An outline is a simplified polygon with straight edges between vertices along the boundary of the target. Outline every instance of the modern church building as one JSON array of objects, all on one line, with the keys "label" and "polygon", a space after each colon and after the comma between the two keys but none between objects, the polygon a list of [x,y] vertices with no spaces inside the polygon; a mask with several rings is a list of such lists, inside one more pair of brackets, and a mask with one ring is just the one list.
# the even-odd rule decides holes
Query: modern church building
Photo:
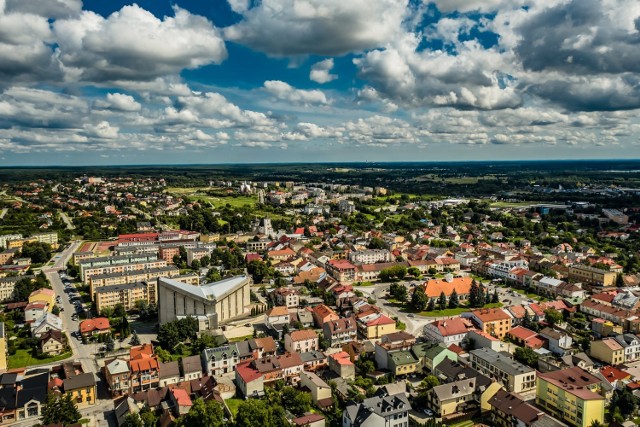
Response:
[{"label": "modern church building", "polygon": [[221,324],[248,313],[250,309],[250,291],[251,279],[247,276],[237,276],[200,286],[189,285],[169,278],[158,278],[158,303],[159,323],[162,324],[189,316],[194,317],[199,321],[199,331],[217,329]]}]

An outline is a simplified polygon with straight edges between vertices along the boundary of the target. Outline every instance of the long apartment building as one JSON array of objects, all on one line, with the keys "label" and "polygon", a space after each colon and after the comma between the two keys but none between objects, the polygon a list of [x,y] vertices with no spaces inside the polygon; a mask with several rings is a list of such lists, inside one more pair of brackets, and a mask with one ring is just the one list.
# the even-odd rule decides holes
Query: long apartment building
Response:
[{"label": "long apartment building", "polygon": [[164,265],[163,267],[142,269],[130,271],[123,271],[115,273],[101,274],[89,277],[90,292],[93,297],[96,290],[104,286],[112,286],[138,282],[147,282],[154,281],[161,277],[174,278],[174,279],[180,275],[180,271],[177,267]]},{"label": "long apartment building", "polygon": [[80,277],[86,285],[88,283],[87,276],[112,272],[118,272],[116,271],[99,271],[100,268],[104,268],[130,264],[149,262],[158,260],[157,254],[153,253],[143,253],[139,254],[134,254],[118,256],[98,257],[79,262]]},{"label": "long apartment building", "polygon": [[573,282],[581,282],[588,285],[608,287],[609,286],[614,286],[617,278],[617,273],[589,266],[574,264],[569,268],[568,279]]},{"label": "long apartment building", "polygon": [[148,282],[142,282],[130,283],[118,285],[101,287],[96,290],[94,297],[95,306],[98,313],[102,312],[105,308],[114,308],[117,304],[121,304],[126,311],[135,308],[136,302],[141,300],[151,304],[157,304],[157,281],[153,280]]},{"label": "long apartment building", "polygon": [[99,267],[93,267],[85,270],[84,284],[89,284],[90,277],[95,275],[119,273],[133,271],[167,267],[167,262],[163,260],[156,260],[149,261],[144,261],[125,264],[121,264]]},{"label": "long apartment building", "polygon": [[501,382],[508,392],[522,393],[535,389],[536,385],[536,370],[495,351],[488,348],[482,348],[470,351],[470,356],[471,366],[478,371]]}]

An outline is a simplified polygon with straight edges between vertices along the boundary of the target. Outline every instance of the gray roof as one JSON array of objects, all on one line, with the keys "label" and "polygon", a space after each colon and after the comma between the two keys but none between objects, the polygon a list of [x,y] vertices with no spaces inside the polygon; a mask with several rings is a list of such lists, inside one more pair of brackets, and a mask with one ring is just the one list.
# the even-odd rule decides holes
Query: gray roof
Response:
[{"label": "gray roof", "polygon": [[134,283],[100,286],[93,291],[98,294],[103,293],[117,292],[123,290],[127,290],[139,288],[147,288],[147,284],[144,282],[134,282]]},{"label": "gray roof", "polygon": [[201,358],[195,354],[194,356],[184,357],[181,362],[182,369],[185,374],[198,372],[202,372],[202,365]]},{"label": "gray roof", "polygon": [[159,278],[159,285],[165,286],[200,299],[210,301],[217,300],[238,289],[238,288],[250,282],[248,276],[242,275],[221,280],[221,281],[205,284],[201,286],[195,286],[187,284],[168,278]]},{"label": "gray roof", "polygon": [[361,404],[348,405],[345,409],[349,418],[354,426],[360,426],[366,423],[371,417],[376,418],[380,417],[387,418],[399,413],[403,413],[412,409],[405,393],[395,394],[396,395],[378,396],[365,399]]},{"label": "gray roof", "polygon": [[496,366],[499,370],[508,374],[509,375],[516,375],[533,372],[536,370],[512,359],[502,354],[488,348],[479,349],[473,350],[469,353],[485,361],[490,365]]},{"label": "gray roof", "polygon": [[[224,359],[226,353],[226,358],[231,358],[234,352],[238,355],[242,354],[241,353],[238,348],[238,344],[244,343],[230,344],[214,348],[208,348],[203,350],[203,354],[204,358],[208,361],[213,360],[220,360]],[[246,352],[250,354],[250,351]]]}]

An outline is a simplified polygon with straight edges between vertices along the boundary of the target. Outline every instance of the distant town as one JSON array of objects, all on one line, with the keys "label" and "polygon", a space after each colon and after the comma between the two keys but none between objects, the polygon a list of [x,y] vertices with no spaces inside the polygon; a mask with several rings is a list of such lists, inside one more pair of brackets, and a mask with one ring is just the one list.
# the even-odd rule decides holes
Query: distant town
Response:
[{"label": "distant town", "polygon": [[[334,167],[305,181],[237,177],[189,180],[170,170],[166,176],[68,173],[57,178],[17,178],[0,186],[0,409],[2,424],[111,426],[364,427],[452,426],[585,427],[638,425],[640,387],[640,203],[634,204],[640,192],[632,183],[616,184],[573,177],[562,183],[541,180],[516,189],[508,175],[484,179],[462,174],[441,181],[436,191],[411,191],[412,181],[385,179],[385,171],[365,170],[367,183],[349,183],[349,168]],[[497,183],[505,190],[491,194],[477,188]]]}]

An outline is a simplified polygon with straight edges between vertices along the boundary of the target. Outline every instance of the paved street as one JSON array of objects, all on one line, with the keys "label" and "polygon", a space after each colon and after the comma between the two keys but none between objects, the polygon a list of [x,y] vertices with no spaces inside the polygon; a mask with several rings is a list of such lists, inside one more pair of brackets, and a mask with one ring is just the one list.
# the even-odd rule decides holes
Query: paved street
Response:
[{"label": "paved street", "polygon": [[75,229],[75,227],[69,217],[64,212],[60,211],[60,215],[62,219],[65,223],[66,224],[68,229],[71,230]]},{"label": "paved street", "polygon": [[[83,345],[81,341],[71,336],[71,332],[79,330],[79,322],[72,319],[72,316],[75,311],[75,307],[69,300],[68,294],[64,292],[64,286],[59,275],[59,271],[64,269],[72,254],[80,248],[81,242],[73,242],[70,246],[61,253],[54,255],[54,267],[43,270],[56,294],[62,297],[59,305],[64,309],[60,314],[69,339],[69,345],[74,355],[69,360],[80,362],[84,371],[94,373],[98,387],[98,397],[107,397],[105,391],[101,378],[97,375],[99,371],[95,355],[98,344]],[[105,414],[114,409],[112,399],[100,399],[96,405],[81,411],[83,417],[88,416],[94,419],[97,423],[96,425],[106,425]]]}]

